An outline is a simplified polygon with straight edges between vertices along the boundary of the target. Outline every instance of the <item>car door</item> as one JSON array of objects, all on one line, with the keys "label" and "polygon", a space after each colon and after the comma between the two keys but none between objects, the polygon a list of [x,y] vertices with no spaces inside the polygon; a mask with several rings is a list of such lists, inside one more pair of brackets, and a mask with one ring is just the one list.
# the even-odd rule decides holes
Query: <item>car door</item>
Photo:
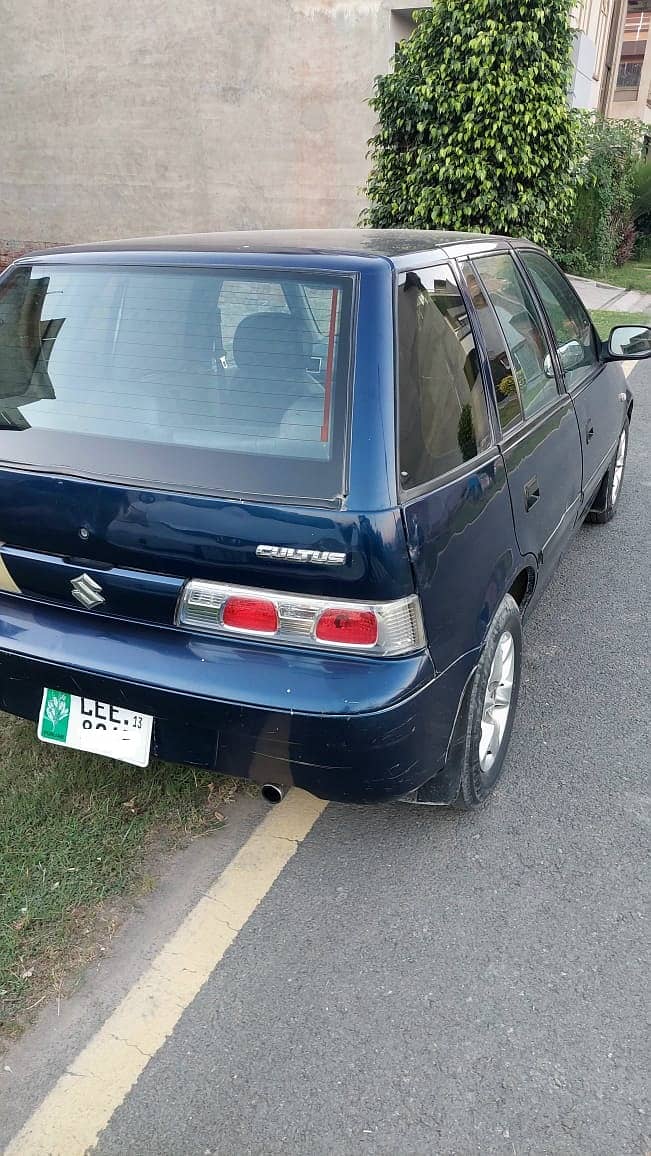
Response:
[{"label": "car door", "polygon": [[549,322],[566,387],[574,402],[582,443],[584,505],[592,500],[614,453],[624,420],[626,407],[626,381],[620,364],[601,362],[599,355],[599,344],[588,314],[573,288],[563,274],[545,254],[537,250],[521,249],[518,255],[537,292]]},{"label": "car door", "polygon": [[500,446],[506,466],[517,538],[522,554],[533,554],[546,574],[550,573],[570,536],[577,517],[581,493],[582,469],[580,441],[572,401],[560,386],[544,325],[529,287],[511,252],[494,252],[464,262],[463,271],[482,329],[491,365],[500,430]]},{"label": "car door", "polygon": [[459,694],[499,602],[521,567],[515,538],[505,468],[493,436],[479,350],[464,301],[450,265],[442,264],[401,274],[396,287],[396,322],[398,378],[398,452],[402,511],[412,567],[421,599],[430,649],[439,672],[455,665],[460,677]]}]

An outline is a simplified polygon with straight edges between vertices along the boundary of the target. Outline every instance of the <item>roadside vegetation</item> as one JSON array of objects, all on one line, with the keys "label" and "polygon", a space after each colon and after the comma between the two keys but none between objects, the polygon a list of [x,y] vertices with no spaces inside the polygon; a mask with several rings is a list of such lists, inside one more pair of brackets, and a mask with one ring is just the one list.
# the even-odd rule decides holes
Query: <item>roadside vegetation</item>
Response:
[{"label": "roadside vegetation", "polygon": [[578,275],[590,276],[619,285],[621,280],[612,280],[614,271],[627,266],[632,260],[637,246],[643,245],[646,226],[647,195],[644,191],[650,166],[640,159],[644,135],[644,128],[639,121],[609,120],[593,113],[577,112],[575,116],[578,132],[579,156],[576,175],[575,199],[568,229],[560,239],[556,254],[566,269]]},{"label": "roadside vegetation", "polygon": [[0,714],[0,865],[0,1036],[16,1034],[25,1018],[48,998],[63,995],[81,967],[103,951],[128,909],[128,900],[152,887],[154,880],[145,873],[153,853],[179,846],[191,837],[224,824],[222,809],[238,788],[236,779],[214,779],[187,768],[155,763],[145,770],[71,751],[59,750],[36,740],[34,724]]},{"label": "roadside vegetation", "polygon": [[632,313],[597,310],[591,314],[596,327],[602,339],[606,340],[609,336],[612,329],[617,326],[634,325],[651,325],[651,315],[640,313]]},{"label": "roadside vegetation", "polygon": [[651,293],[651,257],[645,260],[636,260],[628,262],[621,267],[610,266],[595,274],[597,280],[629,290]]},{"label": "roadside vegetation", "polygon": [[364,219],[373,227],[438,228],[524,235],[550,246],[568,226],[574,201],[580,149],[577,125],[569,109],[566,95],[570,81],[572,36],[569,21],[571,0],[492,0],[433,0],[432,7],[414,11],[415,31],[397,49],[392,70],[377,78],[371,102],[379,127],[370,144],[371,170],[366,190],[370,205]]},{"label": "roadside vegetation", "polygon": [[606,119],[600,114],[568,109],[572,38],[569,21],[572,0],[463,0],[432,0],[432,6],[415,12],[415,31],[397,47],[392,70],[376,79],[371,102],[379,126],[369,145],[371,169],[366,188],[369,205],[362,219],[371,226],[451,229],[526,236],[546,246],[568,272],[646,291],[651,279],[651,163],[643,157],[645,126],[639,121]]}]

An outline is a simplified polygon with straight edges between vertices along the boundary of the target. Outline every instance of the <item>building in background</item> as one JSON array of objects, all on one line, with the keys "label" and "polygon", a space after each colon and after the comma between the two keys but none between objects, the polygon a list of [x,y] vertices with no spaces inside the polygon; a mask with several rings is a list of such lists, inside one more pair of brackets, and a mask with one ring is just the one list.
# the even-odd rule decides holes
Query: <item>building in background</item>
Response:
[{"label": "building in background", "polygon": [[[431,0],[266,0],[247,5],[240,0],[157,0],[156,5],[119,0],[104,6],[57,0],[33,4],[4,0],[2,24],[3,55],[0,76],[0,257],[44,241],[55,243],[133,235],[252,227],[322,227],[354,224],[359,216],[367,168],[366,151],[375,121],[368,103],[375,75],[387,70],[396,42],[410,34],[415,8],[428,8]],[[572,16],[576,34],[572,104],[616,115],[649,117],[648,101],[651,64],[648,29],[651,0],[578,0]]]},{"label": "building in background", "polygon": [[606,113],[612,96],[612,82],[623,16],[626,0],[577,0],[572,13],[572,22],[575,30],[573,54],[574,75],[571,93],[572,107],[596,110]]},{"label": "building in background", "polygon": [[619,44],[618,65],[615,76],[610,109],[610,116],[638,118],[651,125],[651,0],[629,0],[625,7],[624,20]]}]

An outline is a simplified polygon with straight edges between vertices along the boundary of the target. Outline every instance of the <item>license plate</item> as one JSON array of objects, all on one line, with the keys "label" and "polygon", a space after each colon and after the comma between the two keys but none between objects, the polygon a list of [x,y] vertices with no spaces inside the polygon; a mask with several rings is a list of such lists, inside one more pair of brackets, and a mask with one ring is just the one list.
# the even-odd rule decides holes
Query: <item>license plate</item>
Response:
[{"label": "license plate", "polygon": [[38,737],[42,741],[120,760],[141,767],[146,767],[149,763],[153,717],[88,698],[71,695],[63,692],[47,688],[44,690],[37,731]]}]

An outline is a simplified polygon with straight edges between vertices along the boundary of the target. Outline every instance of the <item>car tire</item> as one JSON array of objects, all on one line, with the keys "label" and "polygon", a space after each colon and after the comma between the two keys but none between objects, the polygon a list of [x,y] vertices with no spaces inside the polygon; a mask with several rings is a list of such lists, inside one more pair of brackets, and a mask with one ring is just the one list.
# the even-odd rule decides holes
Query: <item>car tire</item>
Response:
[{"label": "car tire", "polygon": [[629,437],[629,422],[627,418],[622,429],[615,453],[597,494],[592,507],[588,513],[586,520],[591,523],[606,524],[614,518],[621,493],[627,457]]},{"label": "car tire", "polygon": [[501,775],[513,726],[520,686],[522,654],[522,624],[518,605],[510,595],[506,595],[493,618],[474,677],[468,712],[464,753],[460,779],[459,793],[454,805],[458,808],[466,810],[478,808],[488,799]]}]

